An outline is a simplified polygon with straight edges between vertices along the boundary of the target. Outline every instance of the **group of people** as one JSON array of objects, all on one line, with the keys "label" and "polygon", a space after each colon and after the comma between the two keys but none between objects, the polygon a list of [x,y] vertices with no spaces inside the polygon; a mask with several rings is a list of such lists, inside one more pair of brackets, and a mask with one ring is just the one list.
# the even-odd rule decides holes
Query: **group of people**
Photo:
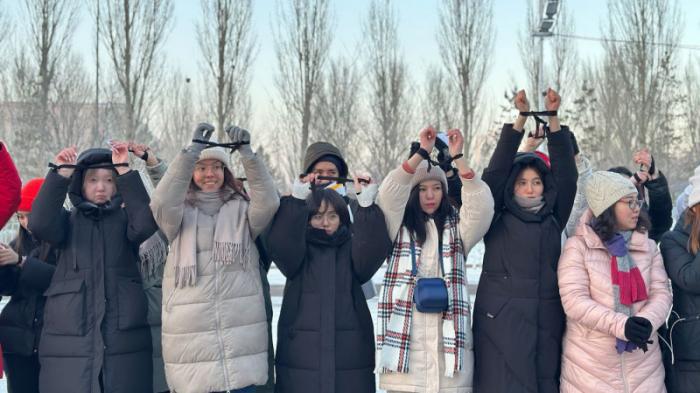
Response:
[{"label": "group of people", "polygon": [[[280,195],[264,161],[252,150],[250,131],[232,125],[225,130],[230,142],[215,142],[213,126],[203,123],[196,127],[192,140],[168,165],[147,146],[131,142],[111,142],[110,148],[64,149],[57,154],[45,179],[29,179],[23,187],[4,145],[0,144],[0,227],[16,212],[21,227],[15,241],[0,247],[0,293],[12,297],[0,315],[0,338],[9,392],[200,393],[227,392],[376,392],[377,385],[388,392],[502,393],[519,392],[695,392],[700,383],[700,308],[700,166],[690,180],[675,228],[670,232],[672,203],[666,180],[646,148],[633,154],[638,172],[623,167],[594,171],[571,131],[558,120],[560,96],[549,88],[545,97],[546,113],[531,112],[524,90],[517,93],[514,103],[519,115],[513,124],[505,124],[489,164],[479,177],[463,155],[463,136],[458,129],[439,134],[431,127],[421,130],[405,161],[377,184],[368,174],[350,172],[342,153],[332,144],[318,141],[307,148],[302,174],[293,182],[290,195]],[[273,262],[286,278],[274,349],[268,269]],[[482,240],[486,249],[472,311],[466,259],[474,246]],[[386,269],[379,292],[376,320],[366,302],[374,288],[370,281],[383,265]],[[155,190],[150,197],[138,171],[130,168],[131,156],[141,159]],[[245,174],[233,174],[230,155],[237,153]],[[526,135],[525,124],[529,116],[537,116],[538,127]],[[546,140],[548,155],[536,150]]]}]

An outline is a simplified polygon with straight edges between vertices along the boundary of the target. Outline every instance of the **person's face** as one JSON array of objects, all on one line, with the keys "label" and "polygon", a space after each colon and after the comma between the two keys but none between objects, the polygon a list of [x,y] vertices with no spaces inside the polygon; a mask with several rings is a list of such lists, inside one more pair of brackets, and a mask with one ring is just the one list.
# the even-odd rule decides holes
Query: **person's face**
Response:
[{"label": "person's face", "polygon": [[430,215],[439,209],[443,195],[443,190],[442,183],[437,180],[427,180],[419,183],[419,198],[420,206],[423,212]]},{"label": "person's face", "polygon": [[637,226],[638,221],[641,208],[643,202],[637,198],[637,194],[630,194],[620,199],[614,206],[614,213],[617,225],[617,230],[624,231],[634,230]]},{"label": "person's face", "polygon": [[212,192],[220,190],[224,182],[224,165],[219,160],[213,159],[206,159],[198,162],[195,166],[193,177],[194,183],[204,192]]},{"label": "person's face", "polygon": [[522,170],[516,179],[514,191],[515,195],[526,198],[536,198],[543,195],[544,185],[540,175],[533,168],[527,168]]},{"label": "person's face", "polygon": [[337,231],[340,225],[340,215],[335,211],[334,207],[330,205],[324,199],[318,211],[311,216],[310,223],[313,228],[324,230],[328,235],[332,235]]},{"label": "person's face", "polygon": [[23,229],[28,230],[28,224],[30,213],[31,212],[25,211],[18,211],[16,215],[19,223]]},{"label": "person's face", "polygon": [[88,169],[85,173],[83,181],[83,187],[82,192],[84,197],[89,201],[96,204],[103,204],[111,200],[111,199],[116,193],[116,187],[114,177],[112,170],[103,168],[98,168],[96,169]]},{"label": "person's face", "polygon": [[339,171],[335,164],[327,161],[321,161],[316,163],[312,169],[312,173],[316,174],[317,176],[338,177],[339,175]]}]

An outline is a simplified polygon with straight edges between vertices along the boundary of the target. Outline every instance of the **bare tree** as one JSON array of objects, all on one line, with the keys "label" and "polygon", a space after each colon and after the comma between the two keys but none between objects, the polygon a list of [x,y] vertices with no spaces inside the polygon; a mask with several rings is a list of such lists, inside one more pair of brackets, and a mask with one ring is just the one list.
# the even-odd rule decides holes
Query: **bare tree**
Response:
[{"label": "bare tree", "polygon": [[343,152],[347,161],[357,162],[364,146],[359,146],[358,139],[358,134],[360,127],[360,97],[361,79],[355,64],[350,60],[342,58],[331,61],[325,72],[321,85],[315,100],[316,113],[313,118],[312,129],[315,137],[314,139],[326,141],[335,145]]},{"label": "bare tree", "polygon": [[289,160],[287,168],[293,171],[301,166],[303,159],[302,155],[309,142],[314,109],[313,105],[314,99],[320,88],[324,67],[326,63],[332,38],[328,0],[287,0],[286,4],[278,3],[276,26],[273,26],[278,70],[275,79],[275,83],[281,102],[280,113],[285,134],[290,137],[284,141],[293,145],[286,145],[286,155]]},{"label": "bare tree", "polygon": [[369,124],[365,128],[366,146],[374,165],[373,170],[375,177],[382,177],[397,165],[408,152],[412,124],[411,113],[412,106],[409,100],[409,84],[406,64],[399,47],[397,32],[398,19],[390,0],[372,0],[364,27],[366,54],[366,75],[369,85],[368,101],[370,117]]},{"label": "bare tree", "polygon": [[157,103],[155,122],[158,126],[155,132],[156,138],[155,148],[157,149],[159,156],[167,160],[172,160],[181,149],[188,144],[197,121],[197,114],[194,108],[192,97],[191,79],[185,76],[179,71],[173,71],[165,79],[163,91]]},{"label": "bare tree", "polygon": [[424,85],[424,92],[421,98],[421,110],[424,121],[440,130],[445,130],[457,126],[459,121],[458,98],[457,87],[447,79],[444,69],[432,66],[427,69]]},{"label": "bare tree", "polygon": [[493,24],[493,0],[443,0],[439,11],[441,26],[438,35],[438,43],[443,55],[443,63],[451,78],[451,82],[458,87],[461,119],[461,127],[464,137],[466,151],[470,151],[471,142],[479,123],[478,108],[481,96],[481,91],[486,79],[491,62],[495,39],[495,30]]},{"label": "bare tree", "polygon": [[[600,103],[610,117],[611,122],[609,132],[615,136],[614,141],[619,153],[628,153],[630,146],[649,146],[655,148],[662,147],[660,138],[666,137],[662,131],[675,104],[673,87],[676,82],[677,48],[673,45],[678,44],[681,30],[681,17],[675,0],[620,0],[608,2],[608,20],[605,36],[608,40],[604,43],[605,57],[599,80],[603,83],[600,87]],[[665,42],[669,45],[657,45]]]},{"label": "bare tree", "polygon": [[697,118],[697,114],[700,113],[700,82],[697,69],[691,61],[686,67],[683,80],[683,93],[686,97],[685,104],[683,110],[684,120],[690,148],[690,155],[695,158],[691,163],[697,166],[700,155],[700,122]]},{"label": "bare tree", "polygon": [[206,94],[207,104],[215,118],[220,140],[223,140],[226,123],[234,117],[237,124],[248,125],[251,117],[251,102],[249,92],[251,65],[253,61],[255,42],[252,30],[252,0],[201,0],[202,17],[197,24],[197,38],[202,57],[203,68],[207,76],[206,80],[207,92],[216,92],[216,94]]},{"label": "bare tree", "polygon": [[572,98],[578,84],[578,71],[579,59],[577,47],[574,40],[565,36],[575,34],[575,23],[565,2],[562,2],[557,17],[555,28],[558,34],[551,37],[551,53],[549,65],[545,70],[545,78],[550,84],[561,96],[563,100],[561,108],[563,111],[568,112]]},{"label": "bare tree", "polygon": [[526,88],[529,92],[528,97],[534,111],[541,107],[540,102],[539,86],[537,86],[537,80],[541,77],[539,63],[540,62],[539,53],[535,48],[537,47],[536,41],[532,34],[538,21],[539,16],[538,11],[541,10],[542,0],[528,0],[525,16],[525,25],[519,30],[518,37],[518,46],[521,62],[526,74],[528,84]]},{"label": "bare tree", "polygon": [[172,0],[107,0],[99,2],[101,16],[100,27],[101,38],[106,49],[116,78],[120,87],[124,104],[126,130],[124,135],[128,139],[133,139],[139,127],[146,122],[151,108],[152,96],[157,90],[163,66],[162,47],[170,30],[173,10]]}]

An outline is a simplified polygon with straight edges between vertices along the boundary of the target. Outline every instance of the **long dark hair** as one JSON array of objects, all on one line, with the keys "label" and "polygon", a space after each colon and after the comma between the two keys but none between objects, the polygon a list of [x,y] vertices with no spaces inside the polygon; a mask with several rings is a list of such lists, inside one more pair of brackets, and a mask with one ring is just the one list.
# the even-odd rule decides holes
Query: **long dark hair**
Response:
[{"label": "long dark hair", "polygon": [[313,215],[320,211],[323,202],[325,201],[327,206],[331,206],[339,216],[341,225],[350,226],[351,222],[347,204],[340,194],[334,190],[325,188],[315,188],[311,194],[307,197],[306,201],[309,214],[308,219],[310,220]]},{"label": "long dark hair", "polygon": [[695,256],[700,250],[700,208],[696,207],[700,205],[696,205],[688,208],[685,213],[684,220],[685,227],[688,228],[690,233],[687,247],[689,252]]},{"label": "long dark hair", "polygon": [[[21,257],[28,256],[32,250],[25,250],[24,244],[31,243],[33,239],[29,231],[20,225],[17,236],[15,239],[13,248],[16,253]],[[39,251],[38,258],[42,261],[46,261],[48,257],[51,250],[49,243],[45,242],[41,242],[37,244],[40,249]]]},{"label": "long dark hair", "polygon": [[[591,225],[594,231],[604,243],[609,240],[619,231],[616,230],[617,224],[614,211],[614,204],[605,210],[600,216],[592,220]],[[640,209],[638,220],[634,231],[645,233],[651,228],[651,225],[649,217],[647,213],[644,209]]]},{"label": "long dark hair", "polygon": [[426,223],[430,218],[433,218],[438,231],[438,239],[442,239],[442,235],[445,223],[457,214],[449,202],[447,192],[441,181],[442,195],[438,209],[431,215],[426,214],[421,208],[419,195],[420,191],[420,185],[416,185],[411,191],[406,207],[403,219],[403,224],[408,230],[414,240],[421,244],[425,242],[427,236]]}]

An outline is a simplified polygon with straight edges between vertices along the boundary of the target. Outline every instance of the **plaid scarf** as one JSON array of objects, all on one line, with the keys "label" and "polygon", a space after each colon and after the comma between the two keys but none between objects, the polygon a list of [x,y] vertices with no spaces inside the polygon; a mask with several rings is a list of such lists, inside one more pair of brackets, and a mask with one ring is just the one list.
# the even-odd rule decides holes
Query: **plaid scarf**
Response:
[{"label": "plaid scarf", "polygon": [[[409,373],[409,347],[413,306],[413,293],[417,278],[412,275],[412,267],[410,243],[410,234],[404,225],[399,233],[388,261],[388,266],[384,277],[378,309],[377,356],[377,371],[383,373],[394,372]],[[458,228],[459,216],[455,214],[445,223],[442,239],[443,260],[452,262],[445,265],[444,278],[447,284],[449,301],[448,311],[442,314],[443,349],[445,360],[445,377],[452,377],[455,371],[461,371],[463,367],[467,335],[471,335],[470,324],[470,309],[465,268],[466,258]],[[416,244],[417,264],[420,264],[421,248]]]}]

